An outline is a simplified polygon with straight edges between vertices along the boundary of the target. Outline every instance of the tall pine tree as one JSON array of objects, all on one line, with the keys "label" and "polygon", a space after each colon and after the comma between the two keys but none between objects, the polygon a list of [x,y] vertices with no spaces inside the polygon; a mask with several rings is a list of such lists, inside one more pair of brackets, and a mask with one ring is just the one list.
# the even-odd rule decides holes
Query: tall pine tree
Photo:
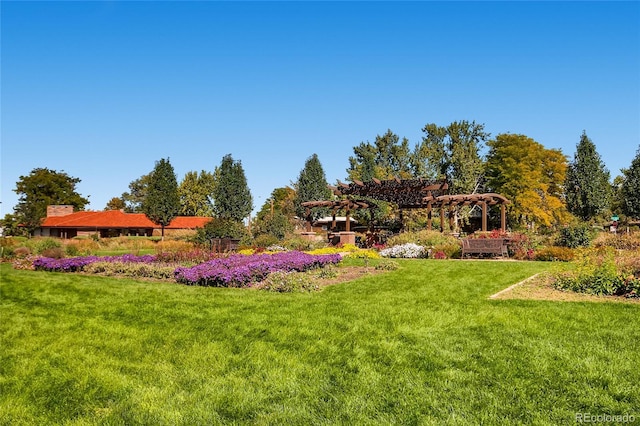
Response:
[{"label": "tall pine tree", "polygon": [[565,183],[565,191],[567,207],[571,213],[586,221],[590,220],[605,212],[609,205],[612,191],[610,181],[610,175],[596,150],[595,146],[583,131],[572,162],[568,166]]},{"label": "tall pine tree", "polygon": [[623,213],[632,218],[640,219],[640,147],[639,147],[629,169],[624,171],[624,181],[621,188],[621,192],[623,200]]},{"label": "tall pine tree", "polygon": [[[297,216],[303,219],[306,215],[306,210],[301,204],[308,201],[332,200],[332,193],[327,184],[325,173],[317,155],[315,153],[306,160],[304,168],[300,172],[296,185],[296,190],[295,207]],[[325,208],[313,208],[311,215],[314,220],[327,215],[329,210]]]},{"label": "tall pine tree", "polygon": [[168,159],[162,159],[157,162],[153,171],[150,175],[146,194],[142,204],[142,210],[147,217],[153,222],[161,226],[161,234],[164,239],[165,227],[177,216],[180,208],[180,202],[178,192],[178,185],[174,170]]},{"label": "tall pine tree", "polygon": [[253,200],[246,179],[245,174],[240,161],[234,161],[231,154],[227,154],[223,158],[220,166],[216,168],[215,175],[217,179],[217,183],[214,190],[214,213],[218,218],[242,222],[251,212],[253,208]]}]

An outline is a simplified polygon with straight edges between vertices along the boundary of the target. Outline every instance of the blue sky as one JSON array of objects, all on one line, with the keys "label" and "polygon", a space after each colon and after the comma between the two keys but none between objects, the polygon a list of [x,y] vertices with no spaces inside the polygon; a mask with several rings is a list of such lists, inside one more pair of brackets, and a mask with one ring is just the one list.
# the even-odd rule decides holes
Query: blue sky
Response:
[{"label": "blue sky", "polygon": [[477,121],[494,136],[505,132],[525,134],[549,148],[558,148],[572,158],[583,129],[592,140],[613,177],[630,164],[640,144],[640,2],[81,2],[1,2],[1,214],[11,213],[16,202],[15,182],[35,168],[46,167],[82,179],[77,190],[91,201],[89,209],[102,210],[109,199],[127,191],[129,182],[152,170],[157,160],[168,157],[180,181],[187,171],[213,170],[227,153],[242,163],[257,210],[275,189],[295,182],[307,158],[317,153],[329,183],[346,180],[349,157],[358,143],[372,140],[389,129],[416,145],[427,122],[445,125],[457,120]]}]

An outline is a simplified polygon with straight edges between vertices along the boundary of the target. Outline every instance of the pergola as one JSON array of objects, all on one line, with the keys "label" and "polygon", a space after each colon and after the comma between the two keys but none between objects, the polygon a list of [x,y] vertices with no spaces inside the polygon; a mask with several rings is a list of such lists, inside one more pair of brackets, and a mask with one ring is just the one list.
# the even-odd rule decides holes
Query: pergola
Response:
[{"label": "pergola", "polygon": [[453,228],[454,210],[461,206],[480,206],[482,210],[482,230],[487,232],[488,207],[500,204],[501,212],[501,231],[506,230],[506,205],[511,202],[500,194],[493,193],[471,194],[460,194],[452,195],[448,194],[449,184],[445,181],[430,181],[422,179],[403,179],[395,178],[388,180],[381,180],[375,179],[365,182],[355,180],[349,184],[339,182],[337,187],[330,186],[335,196],[343,198],[332,201],[313,201],[301,203],[306,208],[308,224],[308,230],[310,230],[311,209],[315,207],[327,207],[333,210],[334,225],[336,210],[345,209],[347,218],[347,232],[349,232],[349,219],[351,211],[362,208],[376,208],[375,203],[360,199],[366,197],[376,200],[380,200],[396,204],[401,212],[405,209],[427,209],[427,228],[432,230],[432,214],[434,209],[439,211],[440,217],[441,231],[444,231],[445,211],[449,210],[449,225]]}]

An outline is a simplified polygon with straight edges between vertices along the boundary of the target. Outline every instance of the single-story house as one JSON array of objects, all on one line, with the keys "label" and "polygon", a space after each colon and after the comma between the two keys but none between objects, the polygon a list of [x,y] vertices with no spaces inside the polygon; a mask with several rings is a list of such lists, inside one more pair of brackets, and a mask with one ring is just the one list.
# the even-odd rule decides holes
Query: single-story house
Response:
[{"label": "single-story house", "polygon": [[[96,211],[85,211],[73,212],[73,206],[67,205],[52,205],[47,207],[47,216],[39,229],[35,231],[34,236],[60,237],[66,239],[78,236],[86,236],[97,234],[101,237],[132,236],[152,236],[161,234],[161,227],[150,220],[143,213],[126,213],[120,210]],[[169,235],[173,232],[201,228],[210,221],[211,217],[196,217],[178,216],[172,220],[169,225],[165,227],[165,235]]]}]

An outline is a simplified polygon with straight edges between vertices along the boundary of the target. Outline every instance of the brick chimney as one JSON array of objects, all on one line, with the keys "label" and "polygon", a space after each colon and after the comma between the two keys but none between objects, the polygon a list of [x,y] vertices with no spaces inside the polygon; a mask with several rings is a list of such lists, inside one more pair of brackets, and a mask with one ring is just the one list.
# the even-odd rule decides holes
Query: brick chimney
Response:
[{"label": "brick chimney", "polygon": [[56,217],[65,216],[73,213],[75,208],[71,205],[47,205],[47,217]]}]

